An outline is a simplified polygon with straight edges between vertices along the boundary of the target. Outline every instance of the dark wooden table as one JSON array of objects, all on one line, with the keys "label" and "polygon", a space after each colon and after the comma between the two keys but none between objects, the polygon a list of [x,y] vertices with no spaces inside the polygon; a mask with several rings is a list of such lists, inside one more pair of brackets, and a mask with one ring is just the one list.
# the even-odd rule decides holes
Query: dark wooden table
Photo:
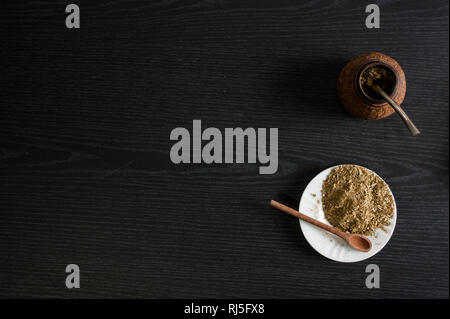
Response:
[{"label": "dark wooden table", "polygon": [[[381,29],[365,28],[365,3],[358,1],[103,1],[75,1],[81,8],[81,29],[66,29],[64,1],[9,1],[0,3],[0,56],[2,65],[0,82],[0,297],[235,297],[239,298],[370,297],[448,297],[449,185],[448,1],[381,1]],[[354,163],[373,169],[390,184],[398,204],[398,223],[392,239],[378,255],[361,263],[343,264],[327,260],[312,249],[302,235],[296,220],[271,208],[267,203],[274,198],[296,208],[302,191],[311,178],[321,170],[338,163]],[[353,55],[374,50],[393,56],[406,72],[408,90],[404,106],[423,134],[413,138],[396,115],[380,121],[362,121],[344,112],[336,99],[336,82],[339,71]],[[201,119],[203,127],[279,127],[279,168],[275,175],[259,175],[256,164],[173,164],[169,158],[171,129],[181,126],[191,129],[193,119]],[[65,265],[75,263],[81,268],[81,289],[66,289]],[[381,268],[381,289],[366,289],[366,266],[373,263]]]}]

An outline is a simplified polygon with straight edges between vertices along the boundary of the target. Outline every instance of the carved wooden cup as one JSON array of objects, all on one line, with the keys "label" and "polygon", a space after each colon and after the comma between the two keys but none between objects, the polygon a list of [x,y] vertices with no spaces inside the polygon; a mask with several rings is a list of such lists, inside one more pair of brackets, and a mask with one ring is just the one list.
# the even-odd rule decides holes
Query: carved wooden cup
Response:
[{"label": "carved wooden cup", "polygon": [[339,101],[348,112],[362,119],[373,120],[381,119],[389,116],[394,113],[394,109],[384,100],[380,99],[374,99],[369,96],[362,90],[360,78],[363,71],[369,67],[380,65],[385,67],[391,70],[395,76],[395,85],[389,95],[399,106],[403,102],[406,92],[406,80],[404,72],[398,62],[384,54],[376,52],[371,52],[358,55],[351,59],[341,71],[337,84],[337,90]]}]

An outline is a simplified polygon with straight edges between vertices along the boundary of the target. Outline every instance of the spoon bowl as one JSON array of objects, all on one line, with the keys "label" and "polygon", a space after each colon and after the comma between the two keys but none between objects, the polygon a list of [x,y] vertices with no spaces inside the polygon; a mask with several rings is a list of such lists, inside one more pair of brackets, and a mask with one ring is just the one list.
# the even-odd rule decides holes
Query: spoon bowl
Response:
[{"label": "spoon bowl", "polygon": [[367,252],[371,250],[372,246],[370,239],[365,236],[358,234],[349,234],[351,235],[347,236],[346,241],[349,245],[355,249],[365,252]]}]

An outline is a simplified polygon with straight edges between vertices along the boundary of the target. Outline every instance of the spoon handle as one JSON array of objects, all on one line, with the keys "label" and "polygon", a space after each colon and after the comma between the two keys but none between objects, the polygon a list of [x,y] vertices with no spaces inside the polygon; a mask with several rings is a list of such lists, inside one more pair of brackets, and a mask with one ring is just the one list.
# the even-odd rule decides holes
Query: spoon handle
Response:
[{"label": "spoon handle", "polygon": [[411,120],[406,113],[394,100],[390,98],[388,94],[376,84],[373,84],[373,89],[387,101],[394,109],[403,121],[413,136],[416,136],[420,134],[420,132]]},{"label": "spoon handle", "polygon": [[321,222],[308,216],[297,211],[274,200],[270,200],[270,205],[282,211],[300,219],[312,224],[316,226],[334,234],[346,240],[349,235],[349,234],[346,233],[336,228]]}]

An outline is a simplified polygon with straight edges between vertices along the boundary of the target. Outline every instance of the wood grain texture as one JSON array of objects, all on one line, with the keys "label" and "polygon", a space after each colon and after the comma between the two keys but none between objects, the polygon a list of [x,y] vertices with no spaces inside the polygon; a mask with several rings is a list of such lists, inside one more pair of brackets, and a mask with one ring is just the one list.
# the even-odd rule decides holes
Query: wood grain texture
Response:
[{"label": "wood grain texture", "polygon": [[[0,297],[192,297],[281,298],[350,297],[355,298],[448,297],[449,130],[448,77],[448,0],[417,1],[395,0],[381,1],[381,30],[366,30],[364,6],[361,1],[149,1],[145,0],[77,1],[81,9],[81,30],[66,30],[64,3],[55,1],[2,1],[0,11],[2,72],[0,80]],[[338,163],[354,163],[373,169],[390,184],[398,206],[398,221],[392,240],[379,254],[365,262],[345,265],[330,261],[313,251],[301,234],[297,221],[268,206],[272,198],[296,208],[305,184],[321,170]],[[408,90],[403,106],[423,134],[414,139],[395,115],[379,121],[362,121],[342,111],[336,99],[336,81],[340,70],[353,55],[374,50],[388,54],[399,62],[406,74]],[[180,126],[190,128],[194,119],[201,119],[203,127],[279,127],[279,169],[275,175],[258,175],[257,165],[249,164],[211,165],[174,165],[169,159],[171,129]],[[65,289],[65,265],[75,263],[81,267],[81,290]],[[381,266],[381,289],[365,289],[365,266],[371,262]]]}]

